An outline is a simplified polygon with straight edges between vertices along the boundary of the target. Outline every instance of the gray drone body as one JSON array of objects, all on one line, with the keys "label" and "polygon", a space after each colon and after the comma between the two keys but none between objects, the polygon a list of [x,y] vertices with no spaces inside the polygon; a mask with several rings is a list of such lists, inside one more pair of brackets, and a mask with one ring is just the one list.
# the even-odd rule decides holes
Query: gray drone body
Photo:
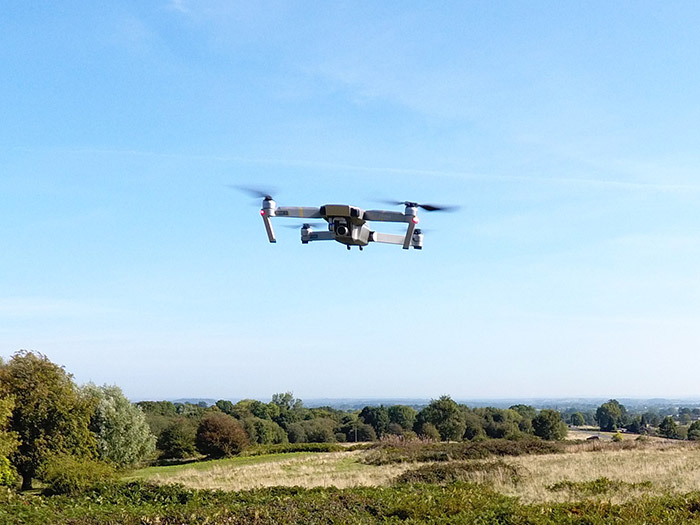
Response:
[{"label": "gray drone body", "polygon": [[[426,209],[437,208],[408,202],[404,203],[406,212],[379,210],[364,210],[355,206],[330,204],[319,207],[278,207],[270,196],[265,196],[262,205],[261,214],[270,243],[276,243],[275,234],[271,222],[271,218],[282,217],[313,219],[324,219],[327,223],[327,229],[316,229],[310,224],[304,224],[301,228],[301,240],[303,244],[316,241],[333,240],[346,245],[349,250],[353,246],[358,246],[360,250],[371,242],[400,245],[405,249],[413,248],[420,250],[423,245],[423,232],[415,227],[419,221],[417,214],[418,206]],[[369,225],[370,221],[401,223],[408,225],[405,235],[385,233],[372,230]]]}]

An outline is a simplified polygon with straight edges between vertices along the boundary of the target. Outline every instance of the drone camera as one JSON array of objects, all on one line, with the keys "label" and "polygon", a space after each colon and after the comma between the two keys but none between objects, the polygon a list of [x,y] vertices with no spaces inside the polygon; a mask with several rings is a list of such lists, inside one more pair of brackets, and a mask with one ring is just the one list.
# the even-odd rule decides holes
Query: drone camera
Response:
[{"label": "drone camera", "polygon": [[333,220],[334,230],[337,235],[342,236],[347,236],[350,234],[350,230],[345,219],[339,219],[337,218]]}]

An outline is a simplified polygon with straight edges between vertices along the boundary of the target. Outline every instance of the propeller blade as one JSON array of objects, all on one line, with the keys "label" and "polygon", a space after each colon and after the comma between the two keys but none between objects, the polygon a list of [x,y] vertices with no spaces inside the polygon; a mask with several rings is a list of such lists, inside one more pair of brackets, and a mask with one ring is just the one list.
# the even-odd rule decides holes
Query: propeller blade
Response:
[{"label": "propeller blade", "polygon": [[273,199],[271,195],[274,191],[265,190],[258,188],[236,185],[226,185],[229,187],[237,190],[247,194],[252,197],[257,198],[268,199],[272,200]]},{"label": "propeller blade", "polygon": [[433,211],[442,211],[451,212],[459,210],[459,206],[450,206],[438,205],[422,204],[417,205],[423,209],[430,212]]},{"label": "propeller blade", "polygon": [[301,229],[308,226],[309,227],[317,230],[322,229],[324,230],[328,228],[328,223],[322,222],[316,222],[312,223],[304,222],[306,223],[284,224],[280,225],[285,228],[292,229]]},{"label": "propeller blade", "polygon": [[383,200],[378,201],[385,204],[394,205],[400,205],[412,207],[419,207],[429,212],[436,211],[444,211],[449,212],[456,211],[460,208],[459,206],[447,205],[423,204],[411,201],[401,201]]}]

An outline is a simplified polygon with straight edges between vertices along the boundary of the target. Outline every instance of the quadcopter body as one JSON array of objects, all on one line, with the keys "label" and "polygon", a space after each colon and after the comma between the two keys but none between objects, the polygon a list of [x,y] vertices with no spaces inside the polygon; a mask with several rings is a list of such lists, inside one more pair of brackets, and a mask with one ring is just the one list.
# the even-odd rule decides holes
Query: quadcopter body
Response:
[{"label": "quadcopter body", "polygon": [[[301,241],[304,245],[315,241],[334,240],[347,246],[348,251],[353,246],[358,246],[360,250],[371,242],[400,245],[405,249],[412,247],[419,250],[423,248],[423,232],[416,228],[419,221],[417,214],[419,208],[431,211],[441,210],[446,208],[429,205],[423,205],[412,202],[401,202],[406,207],[404,212],[381,210],[364,210],[355,206],[336,204],[328,204],[318,207],[296,207],[278,206],[271,196],[265,195],[262,203],[261,214],[270,243],[276,243],[276,237],[270,219],[280,217],[326,220],[326,223],[319,223],[320,227],[310,223],[304,223],[301,227]],[[390,222],[407,224],[406,234],[393,234],[376,231],[370,227],[370,222]]]}]

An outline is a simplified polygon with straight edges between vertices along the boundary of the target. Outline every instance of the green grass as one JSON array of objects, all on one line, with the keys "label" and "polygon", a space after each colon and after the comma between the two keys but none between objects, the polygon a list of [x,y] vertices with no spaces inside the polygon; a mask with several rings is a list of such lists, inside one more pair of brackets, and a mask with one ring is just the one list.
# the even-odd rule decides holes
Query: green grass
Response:
[{"label": "green grass", "polygon": [[239,456],[228,458],[213,460],[204,460],[190,463],[164,466],[152,466],[133,471],[122,477],[125,481],[151,478],[157,475],[166,477],[170,475],[174,475],[185,470],[207,471],[216,466],[233,467],[255,465],[267,463],[273,463],[281,459],[309,456],[315,454],[311,452],[289,452],[255,456]]},{"label": "green grass", "polygon": [[273,524],[352,524],[399,523],[538,525],[570,524],[593,525],[638,523],[659,524],[697,523],[700,518],[700,492],[676,496],[647,497],[623,504],[613,504],[606,501],[584,500],[567,503],[521,504],[517,498],[504,496],[486,487],[460,482],[441,486],[430,484],[405,484],[389,487],[370,487],[346,489],[324,488],[308,489],[279,487],[237,492],[192,490],[179,486],[156,486],[140,482],[105,486],[72,498],[64,496],[44,497],[18,495],[0,496],[0,523],[89,525],[99,523],[110,523],[128,525],[155,523],[169,525],[188,523]]}]

